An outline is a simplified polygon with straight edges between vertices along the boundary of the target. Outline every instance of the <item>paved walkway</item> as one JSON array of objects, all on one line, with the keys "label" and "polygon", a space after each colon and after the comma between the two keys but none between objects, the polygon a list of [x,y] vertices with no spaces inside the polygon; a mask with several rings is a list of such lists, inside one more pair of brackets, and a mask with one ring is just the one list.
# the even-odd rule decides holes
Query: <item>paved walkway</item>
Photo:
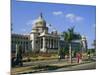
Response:
[{"label": "paved walkway", "polygon": [[[60,68],[56,70],[53,70],[53,71],[76,70],[78,69],[80,70],[82,68],[82,65],[80,69],[80,66],[78,68],[77,67],[73,67],[73,68],[68,68],[69,65],[77,65],[78,66],[77,63],[74,61],[74,63],[71,64],[66,61],[64,58],[63,60],[60,61],[58,61],[58,59],[55,60],[48,60],[48,61],[47,60],[43,60],[43,61],[36,61],[36,62],[25,62],[23,67],[16,67],[16,68],[12,68],[12,72],[13,74],[18,74],[18,73],[33,72],[33,73],[36,72],[36,70],[35,69],[32,69],[33,67],[37,65],[52,65],[52,66],[58,66],[59,67],[67,66],[67,69],[66,68]],[[42,69],[41,70],[37,70],[37,72],[44,72],[44,70]],[[90,70],[93,67],[93,68],[95,68],[95,65],[91,64],[91,65],[93,65],[92,67],[90,66]],[[84,67],[84,65],[83,65],[84,69],[88,69],[88,65],[85,65],[85,66],[87,66],[87,67]],[[85,61],[81,63],[86,63],[90,61]],[[49,72],[49,70],[46,70],[46,72]],[[69,66],[72,67],[72,66]],[[68,66],[67,66],[68,65]]]},{"label": "paved walkway", "polygon": [[64,68],[61,68],[53,71],[68,71],[81,70],[85,70],[92,69],[96,69],[96,62],[91,62],[93,63],[80,64],[81,65],[72,66]]}]

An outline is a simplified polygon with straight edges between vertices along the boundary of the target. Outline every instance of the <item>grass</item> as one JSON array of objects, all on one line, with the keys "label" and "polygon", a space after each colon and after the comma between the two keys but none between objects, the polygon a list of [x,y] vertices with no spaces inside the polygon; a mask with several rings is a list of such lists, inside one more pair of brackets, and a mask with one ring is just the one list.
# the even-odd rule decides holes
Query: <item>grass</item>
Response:
[{"label": "grass", "polygon": [[[52,54],[49,56],[45,56],[39,55],[29,56],[29,59],[32,61],[36,61],[43,60],[47,60],[58,59],[58,54]],[[27,56],[24,56],[23,61],[27,61],[28,60]]]}]

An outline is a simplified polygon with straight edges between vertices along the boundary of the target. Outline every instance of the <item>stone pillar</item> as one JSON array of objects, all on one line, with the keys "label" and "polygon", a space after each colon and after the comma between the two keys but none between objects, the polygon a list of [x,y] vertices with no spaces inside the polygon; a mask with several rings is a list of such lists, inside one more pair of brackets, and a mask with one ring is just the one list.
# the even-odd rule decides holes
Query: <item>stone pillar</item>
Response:
[{"label": "stone pillar", "polygon": [[56,40],[56,50],[57,48],[57,38]]},{"label": "stone pillar", "polygon": [[48,48],[50,48],[50,42],[48,37]]},{"label": "stone pillar", "polygon": [[58,38],[58,42],[57,40],[58,43],[57,48],[58,46],[58,50],[60,50],[60,40]]},{"label": "stone pillar", "polygon": [[40,41],[40,50],[41,48],[41,37],[39,43]]},{"label": "stone pillar", "polygon": [[40,51],[42,51],[43,47],[43,40],[41,36],[40,40],[40,44],[41,42],[40,47]]},{"label": "stone pillar", "polygon": [[46,38],[46,48],[49,48],[48,38]]},{"label": "stone pillar", "polygon": [[49,38],[47,38],[47,48],[49,48]]},{"label": "stone pillar", "polygon": [[26,52],[26,42],[24,41],[22,45],[23,47],[21,48],[24,48],[24,52]]},{"label": "stone pillar", "polygon": [[55,48],[55,39],[53,37],[53,48]]},{"label": "stone pillar", "polygon": [[56,38],[56,48],[58,48],[58,40]]},{"label": "stone pillar", "polygon": [[55,48],[57,48],[57,40],[55,38]]},{"label": "stone pillar", "polygon": [[46,39],[47,38],[43,37],[43,45],[42,52],[46,52]]},{"label": "stone pillar", "polygon": [[16,54],[15,52],[15,57],[17,57],[18,45],[17,43],[15,46]]},{"label": "stone pillar", "polygon": [[53,38],[52,40],[52,50],[53,48]]},{"label": "stone pillar", "polygon": [[51,39],[49,40],[50,42],[50,49],[51,47]]},{"label": "stone pillar", "polygon": [[51,39],[51,48],[53,48],[53,39]]}]

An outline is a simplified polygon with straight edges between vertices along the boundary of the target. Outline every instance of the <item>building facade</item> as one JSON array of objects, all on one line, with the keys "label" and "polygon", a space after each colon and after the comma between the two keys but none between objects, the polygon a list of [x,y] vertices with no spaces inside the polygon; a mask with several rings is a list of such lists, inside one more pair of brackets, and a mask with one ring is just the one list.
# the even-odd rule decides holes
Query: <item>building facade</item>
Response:
[{"label": "building facade", "polygon": [[21,45],[23,51],[26,52],[30,50],[31,50],[31,43],[29,35],[18,34],[12,33],[11,38],[11,51],[14,52],[16,51],[16,47],[17,45]]},{"label": "building facade", "polygon": [[32,47],[32,51],[36,52],[40,51],[41,52],[52,52],[53,51],[54,52],[58,50],[59,48],[58,49],[59,45],[59,41],[60,39],[57,33],[57,31],[54,31],[51,33],[48,32],[48,27],[45,25],[47,24],[42,15],[42,12],[39,17],[34,21],[33,25],[34,27],[33,26],[32,30],[30,34],[30,38]]},{"label": "building facade", "polygon": [[[37,52],[56,52],[61,48],[65,47],[67,45],[68,47],[68,45],[65,41],[60,39],[60,36],[59,36],[57,31],[55,30],[50,33],[48,30],[49,30],[47,26],[47,24],[43,16],[42,17],[42,12],[36,20],[34,20],[32,29],[30,33],[26,35],[22,34],[16,34],[12,33],[11,37],[12,39],[11,44],[11,48],[13,52],[16,51],[16,44],[17,44],[21,45],[24,52],[30,51]],[[80,41],[79,43],[73,43],[73,49],[77,49],[78,46],[78,49],[80,45]],[[84,42],[84,39],[82,39],[82,43],[84,46],[85,49],[86,47],[87,42],[86,44],[86,37]]]},{"label": "building facade", "polygon": [[35,20],[34,20],[33,24],[34,28],[33,26],[31,33],[30,31],[30,34],[26,35],[16,34],[12,34],[12,44],[11,48],[12,46],[12,51],[15,51],[16,49],[16,44],[20,44],[22,47],[24,51],[30,50],[34,52],[57,52],[57,50],[58,50],[60,46],[59,45],[59,41],[60,39],[58,34],[57,31],[54,31],[50,33],[48,31],[48,27],[45,25],[47,24],[42,15],[42,12],[39,17]]}]

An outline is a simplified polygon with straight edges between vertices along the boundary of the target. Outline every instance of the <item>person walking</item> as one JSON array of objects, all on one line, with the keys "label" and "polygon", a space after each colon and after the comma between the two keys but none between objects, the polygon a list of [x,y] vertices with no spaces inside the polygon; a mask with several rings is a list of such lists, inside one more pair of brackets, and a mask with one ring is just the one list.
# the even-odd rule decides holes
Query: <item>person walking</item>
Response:
[{"label": "person walking", "polygon": [[77,52],[76,57],[77,63],[80,63],[80,54],[78,53]]}]

